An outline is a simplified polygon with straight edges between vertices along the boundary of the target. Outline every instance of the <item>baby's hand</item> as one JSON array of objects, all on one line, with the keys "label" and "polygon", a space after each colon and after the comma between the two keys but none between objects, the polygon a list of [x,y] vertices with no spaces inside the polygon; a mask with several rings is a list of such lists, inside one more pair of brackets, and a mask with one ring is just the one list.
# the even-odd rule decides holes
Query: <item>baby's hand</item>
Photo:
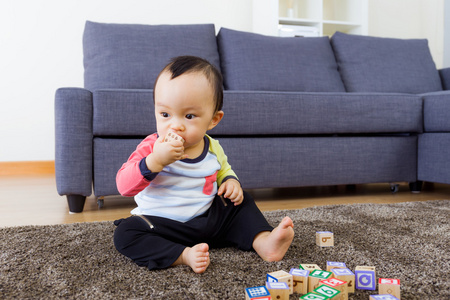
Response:
[{"label": "baby's hand", "polygon": [[147,167],[153,172],[159,172],[166,166],[178,160],[186,159],[188,155],[184,153],[184,139],[174,133],[170,133],[164,137],[159,136],[153,147],[153,151],[146,159]]},{"label": "baby's hand", "polygon": [[231,200],[234,204],[236,206],[241,204],[244,198],[243,196],[243,192],[242,188],[240,184],[237,180],[233,179],[229,179],[224,182],[223,182],[219,188],[218,193],[219,196],[223,195],[224,198],[227,198]]}]

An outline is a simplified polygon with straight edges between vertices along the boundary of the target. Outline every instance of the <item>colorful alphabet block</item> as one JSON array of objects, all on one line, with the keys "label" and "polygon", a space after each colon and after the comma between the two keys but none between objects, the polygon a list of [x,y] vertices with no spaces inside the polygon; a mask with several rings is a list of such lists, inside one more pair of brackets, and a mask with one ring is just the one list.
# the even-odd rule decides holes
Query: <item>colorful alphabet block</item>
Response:
[{"label": "colorful alphabet block", "polygon": [[293,290],[295,293],[302,294],[306,294],[308,291],[308,278],[310,271],[308,270],[292,268],[289,273],[293,276]]},{"label": "colorful alphabet block", "polygon": [[354,293],[355,291],[355,283],[354,285],[355,279],[355,275],[350,269],[346,268],[344,269],[332,269],[331,272],[333,273],[333,277],[347,282],[347,292],[350,293]]},{"label": "colorful alphabet block", "polygon": [[314,289],[314,293],[328,297],[330,299],[336,300],[340,298],[339,297],[340,291],[326,285],[320,285],[318,288]]},{"label": "colorful alphabet block", "polygon": [[257,286],[259,287],[255,287],[247,288],[245,290],[245,299],[248,300],[271,300],[271,298],[270,294],[268,290],[265,286]]},{"label": "colorful alphabet block", "polygon": [[266,282],[266,286],[272,298],[272,299],[285,300],[289,300],[289,287],[287,283],[283,282]]},{"label": "colorful alphabet block", "polygon": [[266,281],[269,282],[285,282],[288,284],[289,288],[289,293],[292,294],[293,294],[293,276],[289,273],[285,271],[281,270],[278,271],[269,273],[268,273],[266,277]]},{"label": "colorful alphabet block", "polygon": [[311,292],[318,287],[319,287],[319,283],[320,281],[331,277],[332,273],[327,271],[319,270],[312,270],[309,275],[308,292]]},{"label": "colorful alphabet block", "polygon": [[323,270],[316,264],[300,264],[299,267],[299,269],[310,270],[308,271],[319,270]]},{"label": "colorful alphabet block", "polygon": [[321,247],[330,247],[334,246],[334,235],[332,232],[328,231],[319,231],[317,232],[316,233],[316,244]]},{"label": "colorful alphabet block", "polygon": [[340,295],[336,298],[342,300],[347,300],[348,298],[348,293],[347,282],[333,277],[325,280],[323,280],[319,282],[321,285],[325,285],[340,291]]},{"label": "colorful alphabet block", "polygon": [[401,300],[396,297],[392,295],[386,294],[382,295],[382,294],[378,295],[370,295],[369,299],[372,300]]},{"label": "colorful alphabet block", "polygon": [[401,280],[397,279],[379,278],[378,287],[380,295],[381,294],[389,294],[394,296],[399,299],[401,299],[400,292],[400,281]]},{"label": "colorful alphabet block", "polygon": [[308,293],[300,297],[299,299],[308,300],[327,300],[330,298],[325,296],[317,294],[310,292],[312,293]]},{"label": "colorful alphabet block", "polygon": [[355,269],[355,289],[370,290],[376,290],[376,276],[375,267],[373,266],[357,266]]},{"label": "colorful alphabet block", "polygon": [[326,270],[329,271],[331,271],[331,269],[340,268],[347,268],[345,263],[343,262],[337,262],[327,261],[327,266]]}]

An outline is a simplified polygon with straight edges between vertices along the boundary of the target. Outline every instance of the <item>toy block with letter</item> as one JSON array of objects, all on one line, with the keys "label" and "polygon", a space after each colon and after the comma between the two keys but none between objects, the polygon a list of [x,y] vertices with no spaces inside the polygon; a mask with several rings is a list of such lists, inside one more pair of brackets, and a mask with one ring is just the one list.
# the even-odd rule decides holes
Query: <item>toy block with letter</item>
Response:
[{"label": "toy block with letter", "polygon": [[257,287],[245,288],[245,299],[248,300],[271,300],[271,298],[270,294],[268,290],[265,286],[261,286]]},{"label": "toy block with letter", "polygon": [[340,268],[347,268],[345,263],[343,262],[337,262],[327,261],[327,266],[326,270],[329,271],[331,271],[331,269]]},{"label": "toy block with letter", "polygon": [[289,287],[287,283],[283,282],[266,282],[266,286],[272,298],[272,299],[285,300],[289,300]]},{"label": "toy block with letter", "polygon": [[369,300],[401,300],[396,297],[392,295],[388,294],[383,294],[378,295],[370,295],[370,296]]},{"label": "toy block with letter", "polygon": [[340,291],[339,297],[336,298],[342,300],[347,300],[348,298],[348,293],[347,282],[333,277],[325,280],[320,281],[320,284],[328,286],[337,290]]},{"label": "toy block with letter", "polygon": [[308,300],[327,300],[330,298],[325,296],[317,294],[310,292],[312,293],[308,293],[300,297],[299,299]]},{"label": "toy block with letter", "polygon": [[380,294],[389,294],[394,296],[399,299],[401,299],[400,292],[400,281],[401,280],[397,279],[379,278],[379,284],[378,288]]},{"label": "toy block with letter", "polygon": [[300,264],[299,267],[299,269],[308,270],[308,271],[319,270],[323,270],[316,264]]},{"label": "toy block with letter", "polygon": [[175,140],[180,140],[184,145],[185,140],[180,136],[173,132],[168,132],[165,137],[164,140],[164,142],[169,142]]},{"label": "toy block with letter", "polygon": [[376,276],[375,267],[373,266],[357,266],[355,269],[355,289],[370,290],[376,290]]},{"label": "toy block with letter", "polygon": [[327,271],[319,270],[313,270],[309,275],[308,281],[309,279],[308,288],[308,292],[311,292],[318,287],[319,287],[321,279],[322,280],[327,279],[331,277],[332,273]]},{"label": "toy block with letter", "polygon": [[266,282],[284,282],[288,284],[289,288],[289,293],[292,294],[293,294],[293,276],[287,272],[282,270],[279,270],[279,271],[268,273],[266,277]]},{"label": "toy block with letter", "polygon": [[328,231],[319,231],[317,232],[316,233],[316,244],[321,247],[333,247],[334,245],[334,235],[332,232]]},{"label": "toy block with letter", "polygon": [[355,275],[350,269],[346,268],[344,269],[332,269],[331,272],[333,273],[333,277],[347,282],[347,292],[350,293],[354,293],[355,291],[355,284],[354,286],[355,279]]},{"label": "toy block with letter", "polygon": [[293,276],[293,291],[296,293],[302,294],[306,294],[308,291],[308,278],[310,271],[308,270],[292,268],[289,273]]},{"label": "toy block with letter", "polygon": [[326,285],[321,285],[313,291],[315,293],[324,296],[328,297],[328,299],[337,300],[341,297],[339,297],[340,291]]}]

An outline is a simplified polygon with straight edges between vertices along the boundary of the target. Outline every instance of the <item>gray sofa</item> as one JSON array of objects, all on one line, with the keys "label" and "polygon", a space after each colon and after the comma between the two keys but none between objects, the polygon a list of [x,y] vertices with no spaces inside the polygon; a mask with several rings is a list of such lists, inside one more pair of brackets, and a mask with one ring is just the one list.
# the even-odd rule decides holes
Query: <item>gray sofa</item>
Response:
[{"label": "gray sofa", "polygon": [[221,28],[217,35],[213,24],[191,25],[130,25],[87,22],[83,38],[85,88],[60,88],[55,92],[56,136],[56,178],[58,193],[67,196],[70,212],[82,212],[86,196],[93,194],[98,197],[118,194],[115,182],[116,172],[143,138],[156,131],[152,98],[152,88],[157,75],[170,58],[180,55],[195,55],[207,59],[220,69],[224,77],[224,119],[210,134],[219,140],[244,188],[266,188],[377,183],[410,182],[412,190],[420,191],[422,181],[450,183],[450,118],[450,93],[445,90],[450,88],[450,69],[437,70],[425,40],[403,40],[351,35],[338,32],[331,37],[307,38],[278,38]]}]

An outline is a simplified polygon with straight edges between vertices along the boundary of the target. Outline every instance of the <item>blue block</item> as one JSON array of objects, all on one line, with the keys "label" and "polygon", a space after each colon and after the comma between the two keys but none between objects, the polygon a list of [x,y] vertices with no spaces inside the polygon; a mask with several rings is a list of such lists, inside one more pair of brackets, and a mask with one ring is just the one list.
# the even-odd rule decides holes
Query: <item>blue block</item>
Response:
[{"label": "blue block", "polygon": [[246,288],[245,290],[249,298],[259,297],[270,296],[270,294],[268,290],[265,286],[260,286],[256,287]]}]

